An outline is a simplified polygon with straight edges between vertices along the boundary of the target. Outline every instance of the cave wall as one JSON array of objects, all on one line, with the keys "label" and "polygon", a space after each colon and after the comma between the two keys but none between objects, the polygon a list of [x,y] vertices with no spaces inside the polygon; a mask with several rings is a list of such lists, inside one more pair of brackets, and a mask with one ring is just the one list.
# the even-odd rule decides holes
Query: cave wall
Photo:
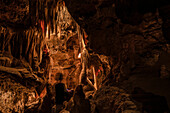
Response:
[{"label": "cave wall", "polygon": [[[66,0],[66,5],[69,11],[73,17],[79,24],[82,27],[87,31],[89,42],[90,47],[97,53],[101,55],[101,60],[103,57],[104,61],[103,65],[105,72],[109,72],[106,76],[101,85],[117,85],[121,87],[130,93],[135,86],[130,83],[134,82],[139,83],[138,87],[149,92],[147,95],[139,91],[136,98],[132,98],[141,104],[142,103],[141,108],[143,111],[150,112],[155,112],[155,110],[162,112],[169,111],[168,104],[169,106],[169,95],[163,87],[166,88],[166,85],[160,86],[162,80],[164,84],[165,81],[170,82],[166,79],[160,79],[161,73],[160,75],[161,66],[155,65],[161,62],[161,65],[164,65],[169,71],[169,66],[168,59],[163,58],[165,62],[162,62],[160,59],[162,53],[168,53],[169,40],[170,34],[169,36],[170,5],[170,1],[166,0],[78,0],[80,1],[72,0]],[[137,80],[133,78],[142,78],[144,82],[140,82],[141,79]],[[157,83],[152,79],[158,79]],[[157,86],[151,84],[153,83],[158,84]],[[148,80],[148,85],[146,85],[146,80]],[[159,105],[159,103],[163,103],[163,106]],[[136,73],[131,73],[132,71],[136,71]],[[80,3],[82,7],[78,7]],[[154,93],[157,96],[153,96]],[[138,69],[139,66],[140,72]],[[165,92],[164,94],[161,92]],[[148,75],[150,78],[149,80]],[[169,73],[168,76],[169,79]],[[147,88],[150,87],[150,89]]]},{"label": "cave wall", "polygon": [[27,29],[25,30],[18,31],[10,28],[8,27],[2,27],[1,25],[1,29],[0,39],[1,37],[0,47],[1,53],[6,52],[7,52],[13,56],[14,57],[18,59],[24,59],[32,66],[33,63],[33,59],[36,57],[39,62],[40,62],[42,55],[42,50],[44,43],[44,39],[42,35],[41,31],[39,31],[36,27]]},{"label": "cave wall", "polygon": [[[113,26],[113,22],[115,24],[117,23],[117,19],[120,19],[122,23],[133,25],[137,25],[141,23],[145,18],[144,14],[149,13],[155,13],[157,9],[158,10],[160,17],[163,19],[164,23],[168,23],[169,19],[169,6],[170,2],[167,0],[155,0],[157,1],[151,0],[136,0],[138,1],[132,0],[120,0],[122,1],[116,0],[90,0],[92,1],[87,0],[83,1],[83,0],[78,1],[74,0],[65,0],[66,2],[66,6],[68,7],[69,11],[74,18],[81,26],[87,30],[88,34],[90,34],[89,32],[94,28],[93,24],[94,25],[99,27],[99,24],[103,24],[101,23],[107,20],[104,19],[109,18],[111,19],[106,22],[110,21],[109,25]],[[167,30],[163,30],[165,38],[169,41],[169,39],[167,35]],[[170,25],[166,24],[166,28],[170,28],[168,26]],[[165,28],[165,24],[161,27]],[[82,7],[77,7],[80,6]]]},{"label": "cave wall", "polygon": [[[124,77],[128,75],[133,68],[137,66],[147,66],[145,65],[153,66],[158,60],[160,54],[162,50],[167,49],[167,45],[169,42],[170,33],[169,35],[169,22],[170,18],[169,16],[170,10],[169,5],[169,1],[163,0],[164,1],[159,0],[155,1],[151,0],[136,0],[138,1],[130,0],[65,0],[67,6],[69,11],[75,20],[88,34],[89,45],[92,50],[96,53],[100,54],[100,58],[102,61],[102,65],[104,69],[104,77],[102,76],[102,80],[99,81],[100,85],[104,82],[110,80],[115,79],[116,82],[120,81],[119,79]],[[54,13],[57,10],[55,6],[57,2],[56,0],[49,0],[45,1],[33,0],[25,1],[27,0],[20,0],[12,2],[8,1],[0,1],[0,26],[0,39],[1,39],[0,43],[1,55],[3,55],[6,51],[14,57],[18,59],[25,59],[32,66],[34,57],[38,57],[38,61],[41,61],[42,50],[44,43],[44,36],[46,35],[46,31],[52,29],[53,33],[53,29],[57,26],[52,26],[56,16]],[[14,62],[7,59],[4,64],[1,65],[10,67],[12,64],[8,62]],[[19,72],[28,77],[27,72]],[[5,95],[4,88],[1,91],[1,95]],[[7,97],[9,102],[13,101]],[[12,65],[18,67],[16,63]],[[10,80],[4,83],[12,82]],[[23,109],[21,104],[20,106],[22,110]],[[49,29],[45,29],[49,26]],[[100,102],[99,105],[98,110],[100,107]],[[5,73],[0,73],[3,75]],[[41,24],[44,22],[44,25]],[[11,97],[11,94],[8,96]],[[23,100],[20,102],[23,103]],[[24,86],[24,90],[26,89]]]},{"label": "cave wall", "polygon": [[26,0],[5,1],[1,0],[0,3],[0,98],[1,96],[0,103],[0,112],[6,113],[7,112],[11,113],[14,112],[22,112],[27,111],[27,109],[33,109],[39,106],[40,101],[36,99],[38,95],[37,94],[36,88],[40,89],[40,94],[43,89],[40,88],[44,82],[44,80],[35,74],[34,74],[33,70],[35,71],[33,67],[38,64],[34,64],[40,62],[42,58],[42,51],[44,43],[44,37],[40,25],[40,21],[35,20],[34,9],[30,8],[34,5],[32,3]]},{"label": "cave wall", "polygon": [[[130,72],[130,70],[137,66],[154,65],[158,60],[160,52],[163,48],[167,48],[165,44],[169,43],[169,38],[168,34],[169,24],[168,25],[169,19],[169,2],[165,0],[163,1],[159,0],[155,1],[151,0],[136,0],[138,1],[130,0],[91,0],[93,1],[85,0],[78,0],[80,1],[72,0],[65,0],[69,11],[73,17],[78,23],[81,27],[85,29],[88,35],[90,49],[91,47],[96,53],[104,55],[109,56],[111,62],[111,75],[120,76],[128,75]],[[121,72],[121,75],[117,74]]]},{"label": "cave wall", "polygon": [[20,83],[16,83],[15,81],[10,79],[10,77],[9,79],[7,74],[6,77],[2,77],[1,75],[0,80],[0,98],[1,96],[0,103],[0,111],[3,113],[8,113],[17,112],[21,113],[27,110],[28,106],[29,108],[30,106],[29,104],[34,101],[36,94],[35,95],[35,90],[33,90],[21,85]]},{"label": "cave wall", "polygon": [[[30,2],[31,1],[23,0],[12,1],[6,0],[8,1],[0,1],[0,5],[1,9],[0,14],[1,12],[0,19],[0,26],[1,24],[0,30],[1,34],[0,35],[1,42],[0,43],[1,49],[0,47],[1,52],[5,52],[6,51],[13,56],[18,59],[24,59],[32,66],[34,56],[35,57],[37,57],[37,61],[41,61],[42,53],[42,47],[44,43],[44,34],[41,32],[43,32],[42,27],[44,27],[41,20],[40,20],[42,17],[37,18],[36,15],[36,11],[35,6],[37,1],[34,0]],[[39,14],[40,16],[42,15],[40,14]]]},{"label": "cave wall", "polygon": [[[65,0],[66,5],[68,9],[72,16],[79,25],[86,31],[88,35],[89,45],[96,53],[103,54],[107,56],[111,56],[114,62],[114,65],[118,64],[122,65],[126,64],[131,65],[127,67],[133,68],[136,65],[145,63],[143,62],[134,61],[135,59],[139,59],[139,61],[144,61],[139,58],[150,52],[150,56],[153,57],[155,53],[152,54],[150,51],[153,50],[157,51],[159,50],[154,48],[159,48],[163,46],[167,43],[169,43],[169,1],[165,0],[162,1],[160,0],[155,1],[151,0],[138,1],[130,0],[121,0],[123,1],[115,0],[91,0],[93,1],[85,0]],[[1,1],[1,18],[0,16],[1,25],[5,27],[10,27],[11,32],[17,36],[13,36],[16,37],[25,37],[26,33],[28,33],[32,39],[27,38],[27,40],[23,38],[23,43],[20,39],[14,38],[20,46],[19,50],[14,47],[3,45],[7,42],[2,38],[2,49],[8,50],[12,48],[12,53],[16,58],[24,57],[32,65],[34,47],[38,55],[39,60],[41,60],[40,50],[40,46],[42,46],[42,35],[46,36],[45,35],[47,30],[50,31],[50,28],[53,31],[56,26],[52,26],[56,17],[54,12],[58,10],[56,7],[57,1],[50,0],[44,1],[35,1],[37,0],[29,1],[20,0],[12,2],[8,1]],[[25,40],[28,45],[25,47],[22,47],[22,43],[25,46]],[[38,42],[38,45],[34,45],[35,42]],[[7,35],[1,36],[2,37],[7,37]],[[34,31],[38,31],[38,37],[36,32]],[[42,27],[42,22],[45,24]],[[49,29],[45,29],[49,26]],[[32,45],[29,45],[29,41]],[[12,41],[8,41],[12,43]],[[41,38],[34,38],[39,37]],[[11,37],[11,35],[8,36]]]},{"label": "cave wall", "polygon": [[30,23],[30,15],[29,17],[30,13],[29,6],[30,5],[28,1],[27,0],[23,0],[11,1],[9,0],[3,1],[4,0],[0,1],[0,10],[1,8],[0,12],[1,16],[0,14],[0,24],[5,26],[9,26],[17,28],[22,27],[22,28],[26,28],[26,26],[31,26],[29,25]]}]

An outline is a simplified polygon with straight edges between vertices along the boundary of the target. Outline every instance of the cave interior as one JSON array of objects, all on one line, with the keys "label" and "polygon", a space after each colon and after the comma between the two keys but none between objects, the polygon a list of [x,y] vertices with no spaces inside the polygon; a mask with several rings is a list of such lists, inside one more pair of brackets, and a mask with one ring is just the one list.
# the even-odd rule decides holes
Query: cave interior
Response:
[{"label": "cave interior", "polygon": [[[11,0],[0,0],[0,113],[170,113],[170,23],[170,0]],[[61,82],[64,86],[64,93],[62,104],[57,104],[57,95],[63,91],[58,90],[55,86]]]}]

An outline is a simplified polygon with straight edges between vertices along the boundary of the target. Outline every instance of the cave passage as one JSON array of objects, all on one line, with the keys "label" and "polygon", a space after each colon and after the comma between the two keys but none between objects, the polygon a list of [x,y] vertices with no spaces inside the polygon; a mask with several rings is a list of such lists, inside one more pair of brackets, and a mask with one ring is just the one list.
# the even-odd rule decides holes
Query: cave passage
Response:
[{"label": "cave passage", "polygon": [[[90,62],[90,55],[92,56],[93,53],[89,54],[87,48],[88,44],[87,35],[83,28],[82,30],[80,27],[71,16],[68,11],[64,4],[65,4],[63,0],[60,4],[60,2],[56,3],[59,4],[57,8],[58,9],[57,14],[57,18],[55,22],[52,23],[55,25],[51,25],[47,24],[47,26],[45,36],[45,40],[43,54],[48,54],[50,62],[45,62],[50,64],[44,64],[46,65],[50,65],[50,68],[46,71],[49,71],[47,77],[51,84],[55,84],[55,78],[57,78],[56,73],[63,73],[64,77],[63,81],[69,89],[75,89],[75,87],[79,84],[81,84],[81,78],[83,78],[79,76],[83,76],[85,75],[79,73],[87,73],[87,70],[87,69],[92,71],[88,71],[89,72],[87,78],[88,83],[93,86],[92,82],[89,80],[91,79],[96,81],[96,75],[94,77],[94,73],[95,75],[97,69],[95,69],[94,65],[99,65],[97,64],[88,63],[89,60]],[[58,26],[52,30],[50,30],[50,26]],[[95,89],[97,89],[97,84],[95,84]],[[41,61],[44,61],[43,58],[45,58],[44,56]],[[42,31],[43,29],[45,27],[42,27]]]},{"label": "cave passage", "polygon": [[170,2],[166,0],[76,0],[0,0],[0,113],[169,113],[170,111],[170,46],[169,42],[170,32]]},{"label": "cave passage", "polygon": [[[97,55],[95,56],[91,49],[91,54],[87,51],[91,48],[87,48],[89,44],[88,41],[88,36],[85,31],[85,30],[81,28],[71,16],[67,9],[67,8],[64,1],[58,1],[56,9],[57,9],[56,14],[57,18],[53,20],[53,23],[47,23],[46,30],[45,32],[44,28],[44,21],[42,20],[40,21],[41,25],[41,28],[44,33],[44,37],[45,37],[44,41],[42,60],[40,64],[40,71],[43,70],[43,77],[45,81],[48,81],[47,85],[48,84],[55,88],[50,92],[48,85],[44,88],[40,94],[40,96],[43,95],[44,99],[46,95],[50,95],[49,92],[52,95],[51,98],[55,98],[54,105],[50,104],[51,108],[51,110],[59,112],[59,110],[63,110],[62,105],[65,99],[65,101],[69,101],[75,90],[76,89],[80,90],[80,89],[75,87],[82,85],[84,86],[81,88],[83,94],[85,93],[86,98],[90,98],[91,95],[93,97],[99,86],[97,84],[97,80],[96,78],[99,73],[102,75],[101,71],[102,69],[100,62],[101,62]],[[97,57],[96,62],[90,62],[95,59],[91,57]],[[49,103],[46,99],[45,98],[44,102],[45,103]],[[57,99],[61,99],[61,103]],[[77,94],[78,96],[82,96],[78,93]],[[66,95],[67,96],[62,96],[62,95]],[[64,90],[64,93],[60,93],[63,92]],[[75,94],[76,96],[76,91]]]},{"label": "cave passage", "polygon": [[[12,111],[19,112],[56,112],[66,109],[66,105],[63,109],[64,100],[68,102],[69,100],[73,103],[70,98],[73,96],[73,92],[77,89],[75,95],[81,96],[84,95],[83,99],[88,102],[85,98],[88,98],[94,94],[98,88],[96,76],[100,74],[101,75],[103,74],[99,71],[103,68],[99,65],[100,59],[93,52],[89,53],[87,49],[88,43],[87,35],[84,29],[81,28],[71,16],[66,6],[64,1],[57,1],[56,6],[51,5],[52,9],[48,4],[52,2],[46,2],[47,6],[43,9],[44,4],[41,4],[41,0],[37,2],[36,16],[39,19],[31,19],[36,21],[36,26],[32,28],[26,29],[22,32],[11,32],[11,28],[8,28],[1,26],[1,37],[5,40],[2,40],[2,52],[1,50],[2,56],[6,55],[9,53],[14,55],[10,57],[14,59],[8,63],[9,58],[5,57],[1,58],[7,58],[7,61],[1,67],[0,71],[13,75],[15,81],[19,82],[21,84],[27,89],[31,88],[33,90],[28,90],[28,92],[24,92],[21,97],[27,97],[27,101],[25,104],[22,100],[17,104],[13,107],[20,106]],[[92,63],[92,57],[97,57],[96,62]],[[5,108],[1,108],[3,113],[7,109],[9,110],[7,105]],[[57,103],[59,98],[63,98],[61,103]],[[0,92],[6,96],[8,95],[13,96],[12,94],[8,94]],[[3,84],[1,88],[5,88],[7,84]],[[44,10],[44,15],[40,13]],[[80,89],[76,88],[79,84]],[[29,9],[30,12],[34,10]],[[65,94],[67,96],[60,96]],[[60,93],[64,91],[66,93]],[[87,93],[85,97],[84,93]],[[17,39],[15,38],[17,35]],[[22,37],[22,39],[18,39]],[[18,49],[17,47],[21,47]],[[8,37],[8,39],[5,38]],[[13,58],[14,57],[18,59]],[[21,105],[24,104],[24,106]]]}]

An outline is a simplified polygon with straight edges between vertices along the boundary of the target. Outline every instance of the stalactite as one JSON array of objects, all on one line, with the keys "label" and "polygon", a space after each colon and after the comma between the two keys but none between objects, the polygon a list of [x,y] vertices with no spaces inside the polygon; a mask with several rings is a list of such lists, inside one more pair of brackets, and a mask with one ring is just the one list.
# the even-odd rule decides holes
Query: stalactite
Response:
[{"label": "stalactite", "polygon": [[50,30],[52,34],[53,31],[53,4],[52,6],[53,2],[50,3],[51,5],[49,9],[50,15]]},{"label": "stalactite", "polygon": [[39,5],[38,6],[38,12],[39,18],[37,19],[42,20],[43,19],[42,16],[42,11],[43,13],[42,8],[42,4],[43,6],[42,2],[44,1],[40,0],[37,0]]},{"label": "stalactite", "polygon": [[[45,10],[45,28],[49,27],[48,26],[48,9],[46,5]],[[48,32],[48,29],[44,30],[47,32]],[[47,35],[46,33],[45,37]]]},{"label": "stalactite", "polygon": [[49,20],[48,27],[48,39],[50,39],[50,35],[51,27],[51,22]]},{"label": "stalactite", "polygon": [[27,37],[27,44],[25,54],[26,57],[27,55],[28,51],[30,44],[31,39],[30,41],[31,37],[32,30],[28,30],[28,35],[26,35]]},{"label": "stalactite", "polygon": [[41,63],[42,59],[42,55],[43,51],[42,48],[43,50],[44,41],[45,37],[44,39],[44,35],[40,34],[40,38],[41,36],[40,41],[40,49],[39,47],[40,51],[40,58],[39,60]]},{"label": "stalactite", "polygon": [[[12,37],[12,35],[11,31],[8,31],[8,34],[6,38],[5,46],[9,48],[9,46],[8,46]],[[8,49],[7,51],[9,51]]]},{"label": "stalactite", "polygon": [[6,33],[3,29],[3,36],[2,47],[2,51],[4,51],[5,47],[5,42],[7,31]]},{"label": "stalactite", "polygon": [[[10,55],[11,53],[11,46],[12,45],[8,44],[8,51]],[[12,36],[11,35],[11,37],[12,37]]]},{"label": "stalactite", "polygon": [[18,43],[19,39],[19,33],[17,33],[15,38],[17,39],[15,40],[14,41],[14,49],[15,47],[14,51],[15,49],[14,56],[14,57],[19,58],[18,55],[19,57],[19,50],[18,45],[19,47],[19,41]]},{"label": "stalactite", "polygon": [[39,7],[40,3],[39,5],[39,0],[37,0],[36,3],[36,19],[38,23],[39,17]]},{"label": "stalactite", "polygon": [[23,44],[24,38],[22,33],[20,33],[19,38],[22,37],[19,41],[19,51],[20,49],[19,54],[19,58],[21,59],[22,58],[22,54]]},{"label": "stalactite", "polygon": [[16,34],[14,34],[11,40],[12,51],[11,51],[13,55],[15,51],[14,45],[15,41],[14,40],[16,36]]},{"label": "stalactite", "polygon": [[30,43],[29,42],[29,38],[30,34],[29,30],[26,30],[26,44],[25,53],[26,56],[28,49]]},{"label": "stalactite", "polygon": [[52,23],[53,27],[53,33],[56,34],[56,23],[55,20],[56,22],[55,18],[56,14],[55,15],[56,11],[55,6],[53,9],[53,25]]}]

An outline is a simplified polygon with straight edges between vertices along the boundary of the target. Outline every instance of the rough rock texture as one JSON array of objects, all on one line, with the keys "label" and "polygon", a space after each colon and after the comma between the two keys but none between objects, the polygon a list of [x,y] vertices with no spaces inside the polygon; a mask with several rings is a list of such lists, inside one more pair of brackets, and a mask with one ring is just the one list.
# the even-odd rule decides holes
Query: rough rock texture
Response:
[{"label": "rough rock texture", "polygon": [[57,18],[55,21],[57,24],[56,32],[50,35],[50,37],[46,35],[45,41],[47,42],[48,50],[49,50],[52,61],[52,84],[56,81],[53,79],[59,77],[55,74],[58,73],[63,73],[63,81],[67,86],[70,89],[75,88],[75,87],[78,83],[78,76],[80,72],[77,71],[77,75],[75,72],[77,70],[82,70],[76,66],[80,63],[80,59],[78,59],[79,49],[79,45],[78,36],[76,28],[76,24],[71,16],[68,11],[66,7],[62,4],[56,7],[60,10],[57,13]]},{"label": "rough rock texture", "polygon": [[112,112],[117,113],[139,113],[138,109],[137,111],[137,106],[135,104],[131,99],[129,94],[125,93],[125,91],[121,89],[117,88],[119,87],[107,86],[102,86],[96,93],[94,97],[91,101],[92,105],[92,113],[114,113]]},{"label": "rough rock texture", "polygon": [[141,102],[142,104],[142,110],[149,113],[156,112],[162,113],[167,112],[169,112],[169,110],[167,102],[165,97],[157,95],[155,95],[152,93],[146,92],[143,90],[139,88],[134,88],[134,91],[132,93],[132,98],[136,100],[137,102]]},{"label": "rough rock texture", "polygon": [[[128,0],[122,2],[117,1],[115,5],[112,1],[105,1],[105,0],[94,3],[90,1],[76,1],[72,0],[72,1],[65,2],[71,14],[75,19],[81,26],[81,27],[85,28],[89,36],[90,46],[95,52],[109,56],[105,58],[110,60],[109,61],[105,60],[102,67],[106,67],[108,73],[105,80],[111,81],[107,84],[115,84],[115,82],[121,82],[121,79],[127,79],[131,72],[136,67],[141,67],[150,66],[154,68],[158,61],[160,56],[165,48],[167,49],[169,47],[166,44],[170,38],[166,36],[168,28],[165,31],[164,17],[169,18],[165,9],[164,10],[166,13],[163,18],[161,10],[156,10],[156,6],[149,8],[152,3],[145,1],[143,3],[148,5],[147,7],[148,9],[143,12],[139,12],[143,10],[143,8],[135,10],[139,6],[132,6],[133,1],[129,2]],[[88,12],[92,9],[90,9],[86,6],[87,13],[82,12],[83,9],[75,7],[80,3],[83,7],[82,3],[84,4],[89,3],[89,6],[94,7],[94,4],[96,9],[93,9],[91,16]],[[146,102],[154,103],[155,100],[149,100],[147,97]],[[103,106],[100,106],[98,112],[102,111]],[[164,112],[164,108],[159,108],[160,112]],[[146,110],[148,106],[142,110],[149,112],[151,111]],[[139,98],[144,98],[141,94]],[[159,69],[156,68],[158,74]],[[130,14],[127,13],[131,10]],[[124,85],[130,86],[125,83]],[[73,3],[75,5],[69,5]],[[140,1],[138,4],[141,5]],[[103,104],[101,105],[105,105],[104,101]],[[111,70],[111,73],[108,72]],[[159,100],[159,97],[156,98]],[[120,5],[120,7],[117,6]],[[168,24],[165,25],[168,26]],[[115,81],[112,80],[115,79]],[[159,90],[159,88],[156,89]]]},{"label": "rough rock texture", "polygon": [[[80,25],[83,28],[87,31],[90,46],[95,52],[109,56],[112,56],[115,61],[113,65],[118,65],[117,67],[113,66],[112,72],[111,74],[119,77],[119,75],[116,75],[115,72],[116,69],[121,72],[121,76],[129,73],[130,69],[134,68],[137,65],[145,62],[137,62],[144,60],[139,59],[154,50],[160,49],[163,44],[167,43],[168,39],[168,32],[169,26],[168,28],[169,16],[169,12],[168,8],[169,2],[165,1],[159,1],[153,2],[152,0],[148,1],[133,1],[125,0],[121,1],[103,0],[100,1],[96,0],[91,1],[85,0],[86,1],[79,0],[81,1],[71,0],[65,0],[66,4],[70,12],[73,17]],[[52,21],[56,18],[53,11],[59,10],[55,8],[57,2],[49,0],[45,2],[43,1],[28,1],[30,2],[22,1],[18,1],[25,5],[29,7],[29,18],[33,21],[31,25],[36,22],[40,28],[40,20],[44,21],[44,34],[51,29],[53,33],[55,26],[51,26],[56,22]],[[1,2],[7,5],[3,6],[9,8],[11,4],[8,2]],[[26,56],[26,59],[30,59],[29,62],[32,63],[31,58],[34,55]],[[29,54],[30,53],[32,54],[33,50],[31,46]],[[9,12],[7,11],[2,14],[10,15],[5,13]],[[150,65],[156,61],[151,61]],[[33,6],[38,6],[37,8],[33,8]],[[148,56],[151,57],[158,57],[156,56]],[[18,4],[15,1],[14,4]],[[144,10],[144,6],[147,8]],[[18,9],[22,9],[19,6]],[[12,20],[11,18],[6,20]],[[46,29],[48,25],[49,29]],[[37,17],[37,19],[34,18]]]},{"label": "rough rock texture", "polygon": [[[130,0],[121,0],[123,1],[115,0],[78,0],[80,1],[72,0],[64,0],[66,1],[66,5],[68,8],[71,14],[80,25],[86,29],[89,35],[93,32],[96,33],[91,29],[96,29],[101,31],[102,27],[103,27],[107,28],[105,30],[109,32],[108,29],[112,29],[108,27],[115,26],[116,23],[117,25],[117,19],[119,19],[124,23],[134,25],[140,24],[145,18],[144,14],[151,12],[151,13],[155,13],[157,8],[159,9],[160,15],[163,19],[165,24],[169,22],[169,8],[170,2],[167,0],[159,0],[155,1],[151,0],[143,0],[145,1],[137,0],[138,1]],[[169,24],[164,25],[162,26],[164,30],[163,31],[166,39],[169,40],[168,36],[167,38],[168,32],[167,34]],[[76,6],[81,6],[79,5],[83,6],[81,8]],[[90,36],[91,38],[95,38],[96,37]],[[91,12],[90,14],[87,12]],[[111,31],[114,32],[114,30]]]},{"label": "rough rock texture", "polygon": [[[169,50],[170,24],[170,4],[168,0],[97,0],[65,0],[65,2],[60,1],[57,5],[66,5],[70,13],[74,19],[88,34],[89,45],[95,53],[100,54],[100,58],[102,62],[103,71],[100,72],[99,76],[99,82],[102,87],[103,83],[107,85],[111,84],[120,83],[132,76],[132,72],[137,68],[146,66],[153,67],[158,74],[159,68],[154,68],[159,60],[159,58],[163,51],[169,52]],[[44,42],[44,37],[48,35],[50,39],[50,33],[57,31],[56,20],[57,18],[56,11],[61,10],[56,7],[57,3],[57,0],[16,0],[12,2],[8,0],[2,0],[0,3],[0,48],[1,52],[0,55],[1,71],[9,74],[16,75],[21,78],[30,75],[33,79],[36,76],[32,76],[32,68],[34,64],[33,58],[37,57],[39,63],[41,59]],[[76,35],[71,37],[66,46],[61,45],[66,41],[59,42],[61,48],[58,46],[62,53],[62,48],[71,49],[70,54],[73,54],[72,44],[77,43],[72,40],[78,36]],[[67,54],[62,55],[58,57],[62,58],[57,63],[62,66],[67,65],[70,69],[70,64],[74,64],[71,58],[70,62],[64,61],[69,59]],[[99,90],[98,96],[104,92],[107,96],[107,92]],[[3,55],[7,50],[10,55],[10,57]],[[67,74],[72,72],[71,68],[68,72],[64,70]],[[105,108],[95,107],[101,111]],[[50,44],[49,45],[54,50],[57,49]],[[75,73],[79,73],[81,70],[75,70]],[[25,71],[17,69],[23,67]],[[115,110],[119,110],[115,103]],[[76,68],[82,68],[79,64]],[[123,109],[124,101],[122,106],[118,105]],[[109,93],[110,96],[115,94]],[[95,97],[96,101],[99,98]],[[107,109],[111,111],[114,109]],[[60,16],[63,16],[61,12]],[[14,68],[16,69],[11,69],[10,67]],[[138,76],[136,78],[141,79]],[[4,67],[9,67],[5,69]],[[67,79],[72,79],[71,77]],[[147,80],[151,80],[146,78],[145,78]]]},{"label": "rough rock texture", "polygon": [[[156,112],[153,110],[156,110],[162,112],[162,113],[169,110],[170,106],[170,96],[169,89],[170,81],[167,75],[170,71],[167,70],[170,70],[169,57],[170,55],[165,52],[161,52],[159,58],[159,60],[153,65],[155,66],[148,66],[136,67],[131,73],[129,78],[127,78],[122,82],[120,82],[119,87],[120,87],[127,90],[126,91],[133,96],[136,101],[142,103],[143,105],[143,110],[149,112]],[[161,68],[164,67],[163,76],[164,76],[162,79],[162,74]],[[113,83],[114,85],[113,81],[111,84]],[[158,104],[161,103],[161,105]],[[144,104],[147,103],[149,104]],[[154,107],[157,106],[156,108]],[[135,94],[134,92],[135,90]]]},{"label": "rough rock texture", "polygon": [[[44,84],[44,80],[40,77],[33,73],[33,71],[29,63],[22,59],[17,59],[10,54],[10,53],[6,51],[2,52],[1,50],[0,55],[1,62],[0,65],[0,107],[0,111],[3,113],[7,113],[17,112],[22,113],[26,111],[28,110],[26,109],[37,109],[37,108],[40,104],[40,102],[38,98],[37,99],[38,95],[36,89],[37,88],[39,89]],[[39,90],[40,92],[41,94],[41,90]]]},{"label": "rough rock texture", "polygon": [[[9,78],[7,76],[0,76],[0,98],[1,96],[0,101],[0,111],[3,113],[11,113],[15,112],[22,113],[24,112],[26,108],[26,104],[27,104],[34,101],[36,94],[35,96],[35,91],[33,88],[32,90]],[[2,73],[0,74],[2,75]]]},{"label": "rough rock texture", "polygon": [[17,27],[27,25],[29,24],[29,13],[30,13],[29,9],[29,5],[30,5],[28,0],[21,0],[13,1],[7,0],[5,1],[1,0],[0,3],[0,21],[1,25],[8,26]]},{"label": "rough rock texture", "polygon": [[[113,76],[108,78],[114,78],[117,83],[122,76],[126,76],[130,74],[131,70],[137,66],[141,66],[148,65],[153,66],[158,60],[160,51],[164,48],[167,48],[166,43],[168,43],[169,38],[168,33],[168,23],[165,30],[165,23],[167,23],[169,19],[169,8],[168,10],[169,2],[167,1],[160,1],[162,0],[154,1],[150,0],[146,1],[121,0],[123,1],[115,0],[116,1],[108,0],[95,0],[91,1],[87,0],[83,1],[79,0],[80,1],[72,0],[66,0],[66,5],[70,13],[80,26],[86,30],[88,35],[89,43],[90,47],[98,54],[103,54],[111,58],[113,62],[110,66],[112,71],[111,71],[110,75]],[[82,7],[76,7],[80,5],[80,3]],[[87,10],[83,10],[84,7]]]},{"label": "rough rock texture", "polygon": [[42,35],[41,31],[39,31],[36,27],[27,29],[27,30],[20,31],[14,30],[8,27],[7,28],[2,26],[0,28],[0,40],[1,38],[0,47],[1,53],[6,52],[4,51],[8,52],[9,56],[10,54],[14,57],[20,59],[24,59],[32,66],[34,56],[35,57],[37,57],[39,62],[41,61],[42,57],[42,51],[44,43],[44,39]]}]

